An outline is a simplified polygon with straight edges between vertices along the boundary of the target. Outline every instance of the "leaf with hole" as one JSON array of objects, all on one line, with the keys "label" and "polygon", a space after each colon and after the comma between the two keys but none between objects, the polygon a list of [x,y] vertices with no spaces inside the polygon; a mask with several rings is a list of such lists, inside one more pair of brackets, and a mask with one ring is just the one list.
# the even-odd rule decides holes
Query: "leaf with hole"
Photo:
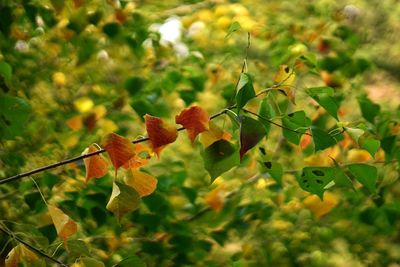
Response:
[{"label": "leaf with hole", "polygon": [[259,162],[261,166],[261,172],[266,173],[267,173],[276,181],[278,185],[282,185],[282,183],[283,169],[281,164],[275,161],[265,160],[261,160],[263,161],[259,161]]},{"label": "leaf with hole", "polygon": [[376,192],[376,184],[378,176],[378,173],[376,167],[370,165],[364,164],[353,164],[348,166],[349,171],[355,179],[363,185],[373,194]]},{"label": "leaf with hole", "polygon": [[204,167],[209,172],[211,179],[212,183],[217,177],[231,169],[236,166],[240,164],[240,157],[238,149],[234,145],[229,142],[222,139],[215,142],[204,150],[201,154],[204,162]]},{"label": "leaf with hole", "polygon": [[[294,144],[298,145],[300,142],[301,136],[306,132],[308,128],[311,124],[311,120],[307,117],[304,111],[298,111],[284,116],[282,119],[282,125],[285,127],[282,129],[283,135],[287,140]],[[287,130],[291,129],[295,131]],[[287,128],[289,129],[284,129]]]},{"label": "leaf with hole", "polygon": [[261,122],[250,117],[246,116],[241,116],[240,119],[241,123],[240,124],[240,158],[242,159],[244,154],[249,150],[259,143],[265,135],[265,129]]},{"label": "leaf with hole", "polygon": [[304,167],[301,174],[302,175],[298,176],[298,181],[301,188],[306,191],[317,195],[323,201],[323,195],[326,187],[330,182],[334,180],[335,170],[336,172],[336,167]]}]

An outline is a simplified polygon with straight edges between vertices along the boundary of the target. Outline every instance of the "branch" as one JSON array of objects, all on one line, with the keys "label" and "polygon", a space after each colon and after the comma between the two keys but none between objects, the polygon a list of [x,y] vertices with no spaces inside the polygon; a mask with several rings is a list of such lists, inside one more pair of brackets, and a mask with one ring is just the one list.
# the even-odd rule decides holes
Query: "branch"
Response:
[{"label": "branch", "polygon": [[51,256],[47,255],[46,253],[30,244],[15,235],[15,234],[8,230],[6,230],[1,227],[0,226],[0,231],[4,233],[10,237],[14,239],[20,243],[24,245],[32,251],[49,260],[59,265],[59,266],[68,267],[70,266],[66,264],[65,264],[60,261],[56,259]]}]

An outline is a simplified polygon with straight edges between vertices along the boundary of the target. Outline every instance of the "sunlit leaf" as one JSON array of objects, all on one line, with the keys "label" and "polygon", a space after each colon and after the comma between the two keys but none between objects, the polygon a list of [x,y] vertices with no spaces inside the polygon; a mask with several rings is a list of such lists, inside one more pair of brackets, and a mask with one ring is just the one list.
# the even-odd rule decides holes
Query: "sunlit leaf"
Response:
[{"label": "sunlit leaf", "polygon": [[346,131],[353,140],[358,143],[359,142],[359,138],[364,134],[364,130],[357,128],[350,128],[346,127]]},{"label": "sunlit leaf", "polygon": [[147,114],[144,116],[145,120],[146,128],[152,148],[155,153],[159,155],[161,151],[166,145],[174,142],[177,138],[178,133],[175,127],[163,121],[162,119]]},{"label": "sunlit leaf", "polygon": [[14,267],[25,266],[38,267],[42,267],[46,266],[44,259],[40,257],[35,253],[22,244],[19,244],[13,248],[8,254],[5,260],[5,267]]},{"label": "sunlit leaf", "polygon": [[128,169],[126,173],[125,180],[126,184],[132,187],[139,193],[140,197],[143,197],[152,194],[155,190],[157,186],[157,179],[153,176],[147,173],[134,169]]},{"label": "sunlit leaf", "polygon": [[241,73],[239,81],[237,88],[236,99],[236,101],[238,112],[244,107],[249,100],[255,97],[255,92],[253,86],[252,80],[249,74],[245,73]]},{"label": "sunlit leaf", "polygon": [[327,186],[334,178],[335,171],[336,167],[305,167],[302,172],[298,179],[301,188],[306,191],[317,195],[323,201],[323,195],[325,190],[325,186]]},{"label": "sunlit leaf", "polygon": [[135,145],[128,139],[119,135],[114,133],[110,133],[104,137],[103,142],[103,147],[107,152],[110,158],[113,165],[116,170],[122,166],[132,158],[135,154]]},{"label": "sunlit leaf", "polygon": [[231,169],[236,166],[240,163],[240,157],[238,149],[229,142],[225,140],[218,140],[208,147],[201,153],[203,158],[205,169],[209,172],[211,179],[212,183],[217,177]]},{"label": "sunlit leaf", "polygon": [[67,215],[61,210],[58,208],[52,205],[47,205],[48,207],[49,213],[52,219],[54,225],[56,229],[58,235],[64,242],[65,245],[66,243],[68,238],[76,233],[78,228],[76,223]]},{"label": "sunlit leaf", "polygon": [[[91,179],[96,178],[100,178],[106,175],[108,171],[108,164],[105,160],[101,155],[94,155],[84,159],[84,162],[86,170],[86,178],[85,182],[88,183]],[[98,151],[98,150],[95,145],[91,145],[89,148],[85,149],[85,150],[82,154],[82,155],[92,153]]]},{"label": "sunlit leaf", "polygon": [[364,164],[353,164],[348,166],[349,172],[353,175],[355,179],[367,188],[371,193],[375,193],[376,189],[376,184],[378,176],[378,173],[376,167],[370,165]]},{"label": "sunlit leaf", "polygon": [[339,107],[339,105],[335,99],[333,98],[334,90],[333,88],[329,87],[316,87],[312,88],[309,88],[305,91],[321,106],[332,116],[337,120],[338,120],[337,112]]},{"label": "sunlit leaf", "polygon": [[184,128],[185,127],[188,133],[190,139],[192,143],[194,143],[196,136],[201,133],[209,129],[209,116],[207,112],[205,110],[198,106],[194,106],[192,107],[184,110],[178,115],[177,115],[175,119],[177,124],[181,124]]},{"label": "sunlit leaf", "polygon": [[274,76],[274,81],[276,85],[276,89],[280,90],[283,94],[285,94],[292,103],[295,104],[295,93],[294,86],[296,75],[292,69],[289,66],[285,65],[280,65],[278,73]]},{"label": "sunlit leaf", "polygon": [[222,139],[228,141],[231,139],[231,135],[227,132],[223,130],[214,123],[215,122],[210,121],[209,124],[209,130],[206,131],[200,134],[200,141],[201,143],[205,148],[209,146],[215,142]]},{"label": "sunlit leaf", "polygon": [[336,140],[330,135],[321,129],[318,128],[314,126],[312,128],[311,126],[312,135],[315,147],[315,152],[320,151],[318,150],[323,150],[327,148],[336,144]]},{"label": "sunlit leaf", "polygon": [[116,217],[120,221],[122,217],[126,214],[135,210],[139,207],[140,201],[140,196],[138,192],[130,186],[117,182],[113,183],[112,193],[108,203],[106,207],[109,211],[113,212]]},{"label": "sunlit leaf", "polygon": [[247,116],[243,116],[239,119],[241,120],[240,129],[240,158],[242,159],[244,154],[249,150],[255,146],[259,142],[260,142],[265,135],[265,129],[262,123],[259,121]]},{"label": "sunlit leaf", "polygon": [[326,192],[324,195],[324,199],[322,201],[318,196],[314,195],[311,195],[307,197],[303,200],[304,205],[313,212],[314,215],[318,218],[320,218],[325,215],[331,212],[331,210],[337,206],[339,202],[338,196],[330,192]]},{"label": "sunlit leaf", "polygon": [[357,98],[361,111],[363,117],[368,121],[372,123],[374,123],[374,119],[380,112],[380,106],[377,104],[373,103],[370,99],[365,96],[361,96]]},{"label": "sunlit leaf", "polygon": [[361,148],[362,148],[368,151],[372,157],[374,157],[380,146],[380,142],[379,140],[371,139],[365,139],[361,144]]}]

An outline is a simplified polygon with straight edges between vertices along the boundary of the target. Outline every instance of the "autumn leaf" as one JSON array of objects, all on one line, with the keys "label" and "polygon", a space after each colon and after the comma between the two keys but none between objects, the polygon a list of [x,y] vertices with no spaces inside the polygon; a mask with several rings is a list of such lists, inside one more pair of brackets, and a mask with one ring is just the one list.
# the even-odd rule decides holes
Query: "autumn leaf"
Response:
[{"label": "autumn leaf", "polygon": [[295,104],[295,94],[293,88],[296,76],[294,72],[289,66],[285,65],[280,65],[279,70],[275,77],[274,76],[274,81],[277,85],[276,88],[288,97],[289,100],[294,104]]},{"label": "autumn leaf", "polygon": [[338,205],[339,201],[338,197],[336,194],[329,192],[325,192],[324,198],[323,202],[318,196],[314,195],[311,195],[304,199],[303,204],[310,210],[311,210],[318,219],[327,214],[334,208]]},{"label": "autumn leaf", "polygon": [[159,154],[165,145],[172,143],[176,140],[178,135],[177,131],[175,127],[163,121],[162,119],[147,114],[144,116],[145,120],[146,128],[152,148],[155,153],[159,156]]},{"label": "autumn leaf", "polygon": [[[100,178],[106,175],[108,171],[108,165],[104,158],[102,156],[98,155],[94,155],[84,159],[84,162],[86,170],[86,178],[85,182],[88,183],[91,179],[96,178]],[[92,153],[98,151],[98,149],[93,145],[92,144],[89,148],[85,149],[85,150],[82,154],[82,155]]]},{"label": "autumn leaf", "polygon": [[126,163],[135,155],[135,146],[130,140],[119,135],[114,133],[109,133],[111,134],[106,135],[103,142],[105,151],[107,151],[112,163],[116,170]]},{"label": "autumn leaf", "polygon": [[149,162],[152,153],[150,148],[147,146],[143,144],[137,143],[139,144],[135,144],[136,149],[135,152],[135,156],[132,157],[128,162],[123,165],[123,168],[127,169],[134,168],[138,168],[145,165]]},{"label": "autumn leaf", "polygon": [[209,146],[215,142],[222,139],[228,141],[231,139],[231,135],[228,132],[224,131],[211,121],[209,123],[209,130],[206,131],[200,134],[200,141],[205,148]]},{"label": "autumn leaf", "polygon": [[140,197],[143,197],[152,194],[155,190],[157,186],[157,179],[153,176],[147,173],[134,169],[129,169],[126,174],[125,179],[126,184],[132,187],[139,193]]},{"label": "autumn leaf", "polygon": [[188,133],[190,139],[193,144],[195,142],[194,141],[198,134],[203,132],[209,129],[209,116],[207,112],[205,110],[198,106],[194,106],[192,107],[184,110],[178,115],[177,115],[175,119],[177,124],[181,124],[184,128],[185,127]]},{"label": "autumn leaf", "polygon": [[71,236],[77,232],[77,224],[67,215],[61,210],[58,208],[52,205],[47,205],[49,210],[49,213],[52,219],[54,225],[56,229],[58,235],[64,242],[64,244],[67,244],[67,239]]},{"label": "autumn leaf", "polygon": [[41,258],[29,249],[27,248],[22,244],[19,244],[13,248],[8,254],[5,261],[5,267],[31,266],[45,266],[45,262],[43,258]]},{"label": "autumn leaf", "polygon": [[140,197],[139,193],[130,186],[117,182],[113,183],[112,193],[109,201],[106,207],[109,211],[113,212],[119,221],[120,221],[123,216],[128,213],[138,208],[140,203]]},{"label": "autumn leaf", "polygon": [[217,212],[221,211],[224,205],[225,193],[223,187],[218,187],[208,193],[205,197],[205,199],[207,203],[213,210]]}]

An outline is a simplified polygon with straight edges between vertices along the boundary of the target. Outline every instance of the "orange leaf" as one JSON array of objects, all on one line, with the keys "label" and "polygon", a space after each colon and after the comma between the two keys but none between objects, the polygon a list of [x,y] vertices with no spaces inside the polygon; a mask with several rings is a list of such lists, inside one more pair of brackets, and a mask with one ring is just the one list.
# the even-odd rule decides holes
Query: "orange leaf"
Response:
[{"label": "orange leaf", "polygon": [[152,153],[149,147],[139,143],[137,145],[136,143],[136,148],[135,152],[136,152],[135,156],[131,158],[128,162],[123,165],[123,168],[127,169],[134,168],[138,168],[147,164],[148,164],[149,160],[151,157],[151,153]]},{"label": "orange leaf", "polygon": [[143,117],[145,118],[146,128],[152,148],[155,153],[159,156],[159,154],[164,146],[175,141],[177,138],[178,133],[175,127],[163,121],[162,119],[147,114]]},{"label": "orange leaf", "polygon": [[153,176],[144,172],[142,172],[138,170],[133,169],[129,169],[125,178],[125,180],[126,184],[132,187],[138,192],[141,197],[146,196],[152,194],[155,190],[157,186],[157,179]]},{"label": "orange leaf", "polygon": [[51,205],[47,205],[49,210],[49,212],[57,232],[58,236],[62,238],[65,244],[67,244],[66,242],[68,238],[77,232],[77,224],[67,215],[61,210],[56,207]]},{"label": "orange leaf", "polygon": [[193,144],[196,137],[199,133],[203,132],[209,129],[209,116],[207,112],[205,110],[198,106],[193,106],[193,107],[183,110],[180,114],[176,116],[176,123],[181,125],[186,128],[187,132]]},{"label": "orange leaf", "polygon": [[103,142],[104,143],[104,147],[110,157],[112,163],[116,170],[130,160],[135,154],[135,146],[130,140],[119,135],[114,133],[109,133],[111,134],[106,135]]},{"label": "orange leaf", "polygon": [[[86,178],[85,182],[88,183],[91,179],[96,178],[100,178],[107,174],[108,170],[108,165],[104,158],[99,155],[95,155],[84,159],[84,162],[86,170]],[[93,145],[92,144],[89,148],[85,149],[85,151],[81,154],[87,154],[92,153],[98,151],[98,149]]]},{"label": "orange leaf", "polygon": [[224,205],[225,196],[225,192],[222,187],[218,187],[208,193],[207,194],[205,197],[205,199],[207,203],[213,210],[217,212],[221,211]]}]

